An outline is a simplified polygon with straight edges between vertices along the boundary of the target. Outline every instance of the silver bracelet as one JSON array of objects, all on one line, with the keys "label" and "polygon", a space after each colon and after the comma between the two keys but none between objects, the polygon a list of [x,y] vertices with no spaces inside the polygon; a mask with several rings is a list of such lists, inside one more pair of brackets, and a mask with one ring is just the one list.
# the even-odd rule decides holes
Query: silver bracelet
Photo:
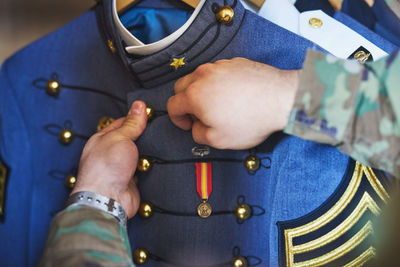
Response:
[{"label": "silver bracelet", "polygon": [[119,203],[114,200],[99,194],[87,191],[82,191],[73,194],[69,197],[66,203],[65,207],[80,205],[84,205],[98,209],[110,214],[117,218],[119,222],[122,226],[126,227],[127,221],[127,216],[123,208]]}]

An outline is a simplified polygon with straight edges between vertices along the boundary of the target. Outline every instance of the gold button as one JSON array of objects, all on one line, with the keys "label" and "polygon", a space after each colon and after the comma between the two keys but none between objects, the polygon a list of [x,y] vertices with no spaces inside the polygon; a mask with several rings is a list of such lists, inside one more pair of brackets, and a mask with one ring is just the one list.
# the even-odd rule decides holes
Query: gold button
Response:
[{"label": "gold button", "polygon": [[114,53],[116,50],[112,41],[111,40],[107,40],[107,43],[109,48],[112,53]]},{"label": "gold button", "polygon": [[154,115],[154,111],[153,107],[152,107],[149,105],[147,105],[146,110],[147,115],[147,119],[150,120],[153,116]]},{"label": "gold button", "polygon": [[216,14],[216,18],[218,22],[226,24],[232,21],[232,20],[234,16],[234,11],[231,7],[227,6],[222,6]]},{"label": "gold button", "polygon": [[248,267],[248,263],[245,257],[243,257],[239,256],[239,257],[234,258],[233,263],[233,267]]},{"label": "gold button", "polygon": [[54,96],[58,94],[59,93],[61,88],[60,87],[60,83],[58,81],[54,80],[50,80],[47,85],[46,90],[46,92],[50,95]]},{"label": "gold button", "polygon": [[314,28],[321,28],[323,24],[322,20],[318,18],[312,18],[309,20],[309,24]]},{"label": "gold button", "polygon": [[247,220],[252,214],[252,209],[249,205],[245,204],[241,204],[236,207],[235,213],[238,219],[245,220]]},{"label": "gold button", "polygon": [[97,127],[97,130],[98,132],[109,126],[111,123],[115,121],[114,119],[110,117],[105,116],[103,117],[99,120]]},{"label": "gold button", "polygon": [[59,136],[59,140],[62,144],[66,145],[69,145],[72,141],[74,136],[71,130],[67,129],[63,129],[60,133]]},{"label": "gold button", "polygon": [[248,171],[257,171],[260,167],[261,164],[259,158],[253,155],[249,155],[251,156],[246,157],[244,161],[244,164],[245,166]]},{"label": "gold button", "polygon": [[145,218],[148,218],[152,216],[153,214],[153,206],[149,203],[143,202],[145,203],[141,203],[139,209],[139,215]]},{"label": "gold button", "polygon": [[151,160],[149,158],[145,157],[141,157],[140,159],[139,157],[138,165],[137,169],[142,172],[147,172],[152,166]]},{"label": "gold button", "polygon": [[77,180],[76,176],[74,175],[70,175],[66,178],[65,183],[66,187],[72,189],[74,186]]},{"label": "gold button", "polygon": [[148,254],[147,250],[138,248],[134,251],[133,260],[134,258],[134,263],[139,264],[143,264],[147,262],[148,258]]}]

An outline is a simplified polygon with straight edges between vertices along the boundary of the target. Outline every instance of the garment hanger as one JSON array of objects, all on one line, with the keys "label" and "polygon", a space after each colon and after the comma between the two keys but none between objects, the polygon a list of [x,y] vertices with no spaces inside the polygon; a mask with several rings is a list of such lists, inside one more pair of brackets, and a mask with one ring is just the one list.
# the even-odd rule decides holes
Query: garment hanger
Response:
[{"label": "garment hanger", "polygon": [[[116,6],[117,4],[117,12],[119,12],[127,7],[137,1],[138,0],[115,0],[117,1]],[[196,8],[200,1],[201,0],[179,0],[185,3],[194,8]],[[266,0],[248,0],[249,2],[253,4],[259,8],[261,8],[265,1]]]}]

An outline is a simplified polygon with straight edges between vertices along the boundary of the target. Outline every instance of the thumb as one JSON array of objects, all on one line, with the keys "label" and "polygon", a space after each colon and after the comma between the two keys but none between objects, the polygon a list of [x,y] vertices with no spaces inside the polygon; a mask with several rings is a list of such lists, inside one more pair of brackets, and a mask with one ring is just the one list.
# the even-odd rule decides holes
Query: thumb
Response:
[{"label": "thumb", "polygon": [[146,106],[144,102],[142,101],[135,101],[132,105],[126,118],[119,129],[117,131],[124,136],[134,141],[142,134],[146,126],[147,121]]}]

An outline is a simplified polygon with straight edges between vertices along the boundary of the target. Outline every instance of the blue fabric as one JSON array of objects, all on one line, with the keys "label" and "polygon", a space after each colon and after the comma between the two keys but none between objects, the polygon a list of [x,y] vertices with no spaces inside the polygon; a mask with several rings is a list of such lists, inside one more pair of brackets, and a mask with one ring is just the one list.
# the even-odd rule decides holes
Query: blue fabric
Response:
[{"label": "blue fabric", "polygon": [[331,16],[335,13],[335,11],[328,0],[318,0],[314,1],[306,0],[297,0],[295,3],[295,7],[296,7],[298,11],[302,12],[312,10],[322,10],[327,14]]},{"label": "blue fabric", "polygon": [[376,0],[371,8],[376,15],[377,19],[374,30],[379,34],[383,36],[390,41],[400,47],[400,20],[387,5],[386,1],[382,0]]},{"label": "blue fabric", "polygon": [[355,19],[364,25],[373,30],[380,35],[396,45],[400,47],[400,19],[393,13],[384,0],[378,0],[374,1],[372,8],[367,5],[365,1],[351,0],[344,0],[342,6],[342,11]]},{"label": "blue fabric", "polygon": [[[17,53],[3,64],[0,75],[0,156],[10,168],[4,221],[0,226],[0,266],[33,266],[37,263],[43,248],[50,220],[57,211],[61,210],[70,191],[64,185],[65,177],[77,169],[81,152],[88,137],[95,133],[99,119],[106,115],[115,118],[124,116],[129,108],[125,101],[129,94],[129,100],[142,99],[159,111],[165,111],[166,100],[173,94],[173,82],[203,63],[240,56],[288,69],[301,68],[307,48],[319,48],[314,44],[252,13],[244,11],[239,2],[235,8],[235,19],[232,25],[208,26],[216,20],[209,0],[193,24],[180,39],[166,49],[146,57],[127,56],[111,22],[110,1],[104,0],[98,7],[84,14],[67,25],[31,44]],[[262,159],[265,166],[252,175],[245,170],[242,162],[213,162],[213,191],[209,200],[215,211],[235,209],[238,195],[245,196],[246,203],[263,207],[265,214],[253,217],[240,225],[232,214],[213,216],[207,219],[157,214],[147,220],[137,217],[129,223],[128,229],[132,247],[146,247],[157,256],[191,265],[207,265],[232,261],[232,247],[239,246],[241,255],[262,258],[262,266],[276,266],[278,259],[278,230],[275,222],[297,218],[317,208],[333,193],[342,180],[349,159],[334,148],[306,141],[278,133],[251,151],[211,150],[209,157],[232,158],[242,160],[252,152]],[[184,212],[194,212],[200,201],[195,189],[194,163],[156,165],[147,173],[141,174],[139,186],[143,200],[148,200],[164,208]],[[152,120],[138,142],[139,152],[172,160],[193,158],[191,150],[196,145],[188,132],[182,131],[172,125],[167,115],[161,112]],[[55,72],[63,88],[56,98],[45,93],[45,85]],[[58,132],[65,127],[71,128],[76,137],[69,146],[58,142]],[[170,60],[182,51],[189,60],[184,68],[175,71],[169,66]],[[109,50],[107,39],[113,40],[116,50],[114,54]],[[151,260],[146,266],[168,266]],[[383,40],[378,40],[381,47],[391,47]],[[362,29],[366,37],[370,37],[372,33]],[[220,6],[224,4],[224,0],[215,0]],[[355,30],[361,27],[354,23]],[[227,111],[227,116],[235,116]],[[106,10],[104,19],[103,4]]]},{"label": "blue fabric", "polygon": [[137,38],[145,44],[156,42],[174,32],[186,22],[190,18],[191,13],[187,11],[174,9],[162,9],[142,8],[138,7],[136,8],[132,8],[120,16],[120,19],[123,25]]},{"label": "blue fabric", "polygon": [[382,36],[384,36],[387,40],[400,47],[400,35],[396,35],[389,31],[388,31],[386,27],[382,25],[378,22],[375,25],[375,32]]},{"label": "blue fabric", "polygon": [[346,0],[342,2],[342,7],[341,11],[347,14],[358,21],[359,22],[370,29],[373,30],[377,19],[373,11],[372,10],[365,1],[353,0]]},{"label": "blue fabric", "polygon": [[358,33],[363,36],[368,36],[368,40],[385,51],[389,53],[395,51],[397,47],[397,46],[393,44],[389,41],[383,37],[374,32],[370,31],[368,28],[363,25],[359,24],[357,21],[346,14],[342,12],[338,11],[336,11],[333,17],[345,25],[352,29]]}]

